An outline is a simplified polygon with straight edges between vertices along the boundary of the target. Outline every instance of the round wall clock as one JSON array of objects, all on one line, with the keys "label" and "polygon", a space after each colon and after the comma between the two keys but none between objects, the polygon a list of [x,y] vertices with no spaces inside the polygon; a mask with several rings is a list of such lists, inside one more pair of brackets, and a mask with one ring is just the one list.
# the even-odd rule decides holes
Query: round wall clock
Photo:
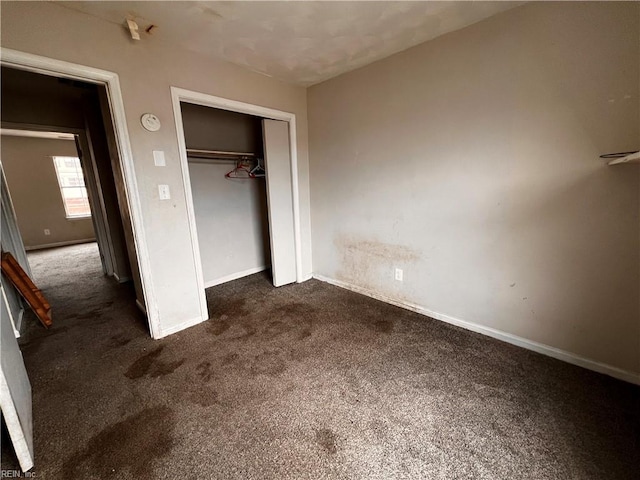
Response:
[{"label": "round wall clock", "polygon": [[141,123],[144,128],[149,131],[154,132],[159,130],[161,126],[161,122],[157,116],[151,113],[144,113],[141,118]]}]

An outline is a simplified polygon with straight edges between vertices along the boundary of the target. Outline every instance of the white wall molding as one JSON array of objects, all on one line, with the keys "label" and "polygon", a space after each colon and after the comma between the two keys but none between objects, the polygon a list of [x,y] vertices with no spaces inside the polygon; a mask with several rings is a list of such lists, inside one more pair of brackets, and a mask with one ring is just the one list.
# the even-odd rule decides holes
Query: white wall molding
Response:
[{"label": "white wall molding", "polygon": [[128,282],[132,280],[132,278],[128,276],[120,277],[115,271],[113,274],[113,278],[119,283],[124,283]]},{"label": "white wall molding", "polygon": [[161,329],[159,339],[173,334],[191,327],[201,323],[208,319],[208,314],[206,318],[196,317],[178,324],[166,329]]},{"label": "white wall molding", "polygon": [[32,277],[31,269],[27,258],[23,240],[17,223],[17,219],[1,160],[0,161],[0,215],[2,215],[2,222],[4,226],[3,239],[9,244],[2,247],[6,250],[11,251],[15,258],[26,273]]},{"label": "white wall molding", "polygon": [[457,326],[461,328],[485,335],[559,360],[638,385],[640,385],[640,373],[635,373],[580,356],[576,354],[502,331],[433,311],[421,306],[407,302],[396,300],[356,285],[314,273],[313,278],[381,301],[396,306]]},{"label": "white wall molding", "polygon": [[205,282],[205,288],[209,288],[215,286],[231,281],[251,275],[265,270],[271,267],[269,266],[259,266],[261,267],[256,267],[239,272],[228,275],[209,281]]},{"label": "white wall molding", "polygon": [[51,243],[32,246],[25,246],[25,251],[34,251],[65,246],[96,242],[96,238],[84,238],[86,239],[81,239]]},{"label": "white wall molding", "polygon": [[6,295],[4,288],[0,288],[2,300],[7,307],[8,315],[16,338],[19,338],[21,335],[21,330],[22,320],[24,312],[24,308],[19,309],[18,318],[14,318],[14,313],[9,306],[9,301]]},{"label": "white wall molding", "polygon": [[131,147],[122,94],[118,74],[104,70],[5,48],[0,48],[0,63],[6,66],[57,77],[73,79],[105,85],[116,139],[126,194],[126,199],[131,215],[131,225],[133,233],[136,254],[138,258],[142,288],[144,294],[150,331],[153,338],[161,338],[162,334],[157,301],[155,295],[148,244],[144,228],[140,195],[135,172],[133,155]]},{"label": "white wall molding", "polygon": [[21,336],[23,321],[25,309],[23,308],[19,311],[17,320],[15,326],[17,331],[16,332],[16,338],[18,338]]}]

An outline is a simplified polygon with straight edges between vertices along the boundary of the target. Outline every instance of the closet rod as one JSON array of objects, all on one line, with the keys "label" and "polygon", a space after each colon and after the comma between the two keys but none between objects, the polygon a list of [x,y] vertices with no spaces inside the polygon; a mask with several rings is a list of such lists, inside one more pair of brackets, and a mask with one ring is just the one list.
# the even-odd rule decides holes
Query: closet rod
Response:
[{"label": "closet rod", "polygon": [[235,152],[211,150],[191,149],[187,149],[187,157],[206,159],[228,160],[232,161],[252,159],[255,158],[255,154],[248,152]]}]

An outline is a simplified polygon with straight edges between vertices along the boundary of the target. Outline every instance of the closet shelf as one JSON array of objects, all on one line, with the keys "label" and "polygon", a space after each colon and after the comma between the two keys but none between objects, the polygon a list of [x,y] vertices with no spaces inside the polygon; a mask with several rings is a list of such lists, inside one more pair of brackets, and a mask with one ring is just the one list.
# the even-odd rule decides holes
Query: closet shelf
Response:
[{"label": "closet shelf", "polygon": [[603,155],[600,158],[611,159],[608,163],[608,165],[613,165],[632,162],[640,162],[640,150],[635,152],[626,152]]},{"label": "closet shelf", "polygon": [[193,158],[217,160],[226,160],[233,161],[255,159],[255,153],[243,152],[235,152],[211,150],[187,149],[187,156]]}]

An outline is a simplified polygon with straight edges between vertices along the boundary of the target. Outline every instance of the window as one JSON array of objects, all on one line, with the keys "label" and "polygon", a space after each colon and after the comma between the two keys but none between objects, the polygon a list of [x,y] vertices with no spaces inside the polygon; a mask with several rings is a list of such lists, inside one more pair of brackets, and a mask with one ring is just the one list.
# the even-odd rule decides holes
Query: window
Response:
[{"label": "window", "polygon": [[91,212],[79,158],[75,157],[65,157],[55,156],[53,159],[58,181],[67,218],[74,218],[87,217],[91,216]]}]

